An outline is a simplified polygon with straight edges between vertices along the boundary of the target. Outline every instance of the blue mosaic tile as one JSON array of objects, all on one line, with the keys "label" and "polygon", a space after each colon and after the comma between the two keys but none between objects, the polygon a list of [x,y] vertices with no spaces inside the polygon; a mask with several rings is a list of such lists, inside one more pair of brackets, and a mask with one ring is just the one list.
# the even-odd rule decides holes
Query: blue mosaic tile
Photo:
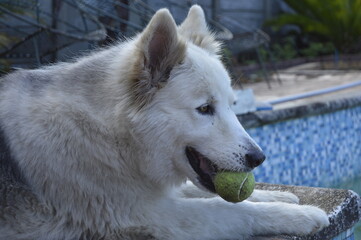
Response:
[{"label": "blue mosaic tile", "polygon": [[343,181],[351,179],[360,176],[361,168],[361,124],[361,107],[355,107],[330,113],[279,122],[255,128],[251,128],[247,130],[264,151],[267,157],[266,161],[254,171],[257,181],[279,184],[284,184],[327,187],[336,185]]}]

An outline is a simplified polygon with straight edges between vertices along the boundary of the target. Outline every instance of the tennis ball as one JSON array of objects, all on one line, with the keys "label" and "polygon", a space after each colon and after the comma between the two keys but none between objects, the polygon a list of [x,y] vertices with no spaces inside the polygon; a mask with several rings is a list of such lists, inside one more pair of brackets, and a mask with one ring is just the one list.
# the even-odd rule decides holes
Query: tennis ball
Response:
[{"label": "tennis ball", "polygon": [[220,197],[229,202],[240,202],[248,198],[252,193],[254,189],[255,184],[255,180],[254,176],[252,172],[220,172],[215,175],[214,182],[215,188]]}]

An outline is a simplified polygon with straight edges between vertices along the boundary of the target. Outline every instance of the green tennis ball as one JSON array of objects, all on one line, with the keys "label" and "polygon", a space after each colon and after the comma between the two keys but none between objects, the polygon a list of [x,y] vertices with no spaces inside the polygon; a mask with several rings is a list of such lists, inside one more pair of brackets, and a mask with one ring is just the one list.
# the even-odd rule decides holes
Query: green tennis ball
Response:
[{"label": "green tennis ball", "polygon": [[248,198],[252,193],[254,189],[255,184],[255,180],[254,176],[252,172],[220,172],[215,175],[214,182],[215,188],[220,197],[229,202],[240,202]]}]

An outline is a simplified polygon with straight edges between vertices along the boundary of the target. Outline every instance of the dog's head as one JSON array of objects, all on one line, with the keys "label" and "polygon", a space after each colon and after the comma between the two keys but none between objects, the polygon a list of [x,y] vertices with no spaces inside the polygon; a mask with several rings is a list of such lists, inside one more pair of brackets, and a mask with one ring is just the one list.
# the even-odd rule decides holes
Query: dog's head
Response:
[{"label": "dog's head", "polygon": [[191,8],[187,17],[181,25],[177,27],[168,10],[159,10],[137,40],[138,57],[137,64],[133,68],[134,76],[129,84],[129,89],[132,93],[129,104],[133,110],[129,114],[132,120],[134,128],[132,134],[137,138],[148,155],[142,164],[144,171],[158,181],[186,176],[198,186],[214,191],[212,179],[216,172],[224,170],[235,171],[250,171],[264,161],[265,157],[261,150],[246,132],[231,109],[234,99],[230,77],[221,62],[218,54],[220,45],[207,27],[203,11],[199,6],[195,5]]}]

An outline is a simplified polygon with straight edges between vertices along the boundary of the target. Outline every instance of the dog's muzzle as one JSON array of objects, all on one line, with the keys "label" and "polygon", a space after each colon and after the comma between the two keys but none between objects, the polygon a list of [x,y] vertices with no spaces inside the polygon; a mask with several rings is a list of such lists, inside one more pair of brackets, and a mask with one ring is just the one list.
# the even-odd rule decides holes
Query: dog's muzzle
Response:
[{"label": "dog's muzzle", "polygon": [[[210,191],[215,193],[215,188],[213,180],[218,170],[227,170],[225,169],[219,169],[213,162],[193,148],[194,147],[187,146],[185,151],[189,162],[193,169],[198,175],[198,180],[204,187]],[[252,170],[256,167],[263,163],[266,157],[261,150],[254,148],[250,150],[245,154],[243,159],[244,167],[243,171],[247,172]]]}]

